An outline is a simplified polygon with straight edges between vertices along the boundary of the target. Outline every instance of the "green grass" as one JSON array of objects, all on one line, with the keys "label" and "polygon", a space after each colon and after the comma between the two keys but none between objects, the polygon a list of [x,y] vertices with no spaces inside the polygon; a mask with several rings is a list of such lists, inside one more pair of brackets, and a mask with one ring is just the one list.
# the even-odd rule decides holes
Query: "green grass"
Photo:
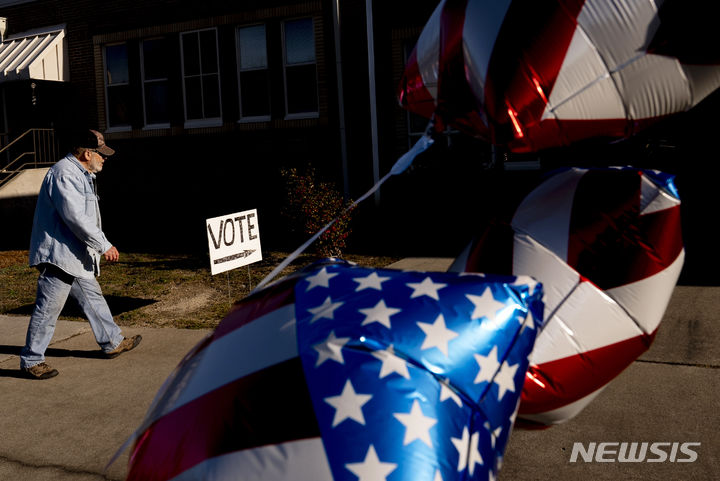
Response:
[{"label": "green grass", "polygon": [[[120,261],[112,265],[103,262],[98,280],[118,324],[126,326],[193,328],[213,328],[227,313],[233,302],[243,298],[286,257],[286,253],[270,252],[263,253],[264,259],[260,262],[212,276],[207,256],[165,255],[134,253],[121,253]],[[37,271],[27,266],[27,251],[0,251],[0,313],[12,315],[30,315],[34,304],[37,275]],[[383,267],[399,259],[388,257],[345,255],[344,259],[369,267]],[[282,277],[312,262],[316,257],[303,254],[276,278]],[[80,310],[70,300],[61,315],[62,319],[83,320]]]}]

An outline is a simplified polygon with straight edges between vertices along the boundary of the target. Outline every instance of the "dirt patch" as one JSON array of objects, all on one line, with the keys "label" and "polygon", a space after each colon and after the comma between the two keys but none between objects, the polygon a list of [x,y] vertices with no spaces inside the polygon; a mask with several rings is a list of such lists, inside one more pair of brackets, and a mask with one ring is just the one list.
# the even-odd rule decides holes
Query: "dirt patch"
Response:
[{"label": "dirt patch", "polygon": [[178,285],[174,286],[155,303],[145,308],[147,312],[154,320],[153,325],[160,327],[173,325],[175,319],[179,316],[187,316],[205,309],[212,303],[217,301],[217,290],[201,285],[195,284],[193,285]]},{"label": "dirt patch", "polygon": [[[263,253],[264,260],[247,269],[236,269],[221,275],[212,276],[208,270],[206,256],[180,255],[165,255],[142,253],[123,253],[119,262],[114,264],[103,263],[102,274],[98,280],[118,324],[122,326],[196,328],[213,328],[226,316],[234,301],[242,299],[248,295],[252,286],[257,286],[259,282],[287,257],[288,253],[278,252]],[[29,315],[35,302],[37,271],[27,266],[28,251],[0,251],[0,313]],[[369,267],[382,267],[394,262],[398,258],[348,255],[345,259]],[[306,265],[315,260],[311,254],[304,254],[286,269],[276,279]],[[82,314],[78,312],[64,315],[63,319],[82,320]]]}]

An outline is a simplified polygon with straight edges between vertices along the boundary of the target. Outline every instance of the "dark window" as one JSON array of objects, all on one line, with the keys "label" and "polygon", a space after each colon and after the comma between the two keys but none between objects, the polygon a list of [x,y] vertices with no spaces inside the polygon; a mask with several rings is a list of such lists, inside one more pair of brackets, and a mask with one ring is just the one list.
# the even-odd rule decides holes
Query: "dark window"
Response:
[{"label": "dark window", "polygon": [[167,40],[161,38],[141,41],[141,50],[143,85],[143,93],[145,122],[146,126],[158,125],[169,126],[170,119],[168,87],[169,69],[168,64],[169,60]]},{"label": "dark window", "polygon": [[220,122],[221,113],[220,82],[219,76],[218,59],[217,36],[215,28],[197,31],[181,33],[181,43],[186,125],[202,125],[204,121]]},{"label": "dark window", "polygon": [[312,18],[304,18],[283,22],[285,87],[286,99],[286,113],[288,117],[316,116],[318,109],[317,77],[315,48],[314,29]]},{"label": "dark window", "polygon": [[239,27],[237,31],[238,74],[240,95],[240,114],[242,119],[265,120],[270,120],[270,94],[269,90],[270,80],[268,66],[266,31],[265,25],[252,25],[254,26]]},{"label": "dark window", "polygon": [[122,44],[110,45],[105,46],[104,53],[105,78],[106,92],[106,107],[108,128],[119,128],[129,127],[131,123],[130,114],[130,107],[131,103],[128,66],[128,53],[127,44],[123,43]]}]

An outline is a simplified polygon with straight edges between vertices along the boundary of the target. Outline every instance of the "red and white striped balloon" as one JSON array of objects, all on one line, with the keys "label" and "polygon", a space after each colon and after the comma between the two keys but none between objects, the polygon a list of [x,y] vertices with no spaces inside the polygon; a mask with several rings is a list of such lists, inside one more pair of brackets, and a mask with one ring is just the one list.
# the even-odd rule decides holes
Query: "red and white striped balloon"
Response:
[{"label": "red and white striped balloon", "polygon": [[531,192],[520,204],[509,223],[497,223],[475,239],[455,261],[450,270],[531,275],[542,283],[545,291],[545,324],[536,341],[522,394],[519,418],[532,424],[549,425],[567,421],[576,415],[616,376],[650,347],[681,271],[684,255],[680,222],[680,202],[671,177],[658,172],[633,169],[588,169],[572,168],[553,175]]},{"label": "red and white striped balloon", "polygon": [[566,145],[579,140],[597,137],[624,138],[668,115],[690,109],[720,86],[720,49],[710,19],[717,19],[717,2],[665,0],[648,1],[642,0],[442,0],[428,21],[408,62],[398,94],[401,105],[411,111],[430,118],[434,113],[438,122],[452,125],[481,138],[507,146],[514,152],[526,152]]},{"label": "red and white striped balloon", "polygon": [[229,480],[254,481],[354,481],[358,478],[378,480],[393,479],[494,479],[514,423],[529,355],[533,347],[542,310],[542,291],[531,277],[462,275],[365,268],[331,258],[310,266],[240,300],[211,334],[186,355],[161,389],[137,432],[129,464],[127,481]]}]

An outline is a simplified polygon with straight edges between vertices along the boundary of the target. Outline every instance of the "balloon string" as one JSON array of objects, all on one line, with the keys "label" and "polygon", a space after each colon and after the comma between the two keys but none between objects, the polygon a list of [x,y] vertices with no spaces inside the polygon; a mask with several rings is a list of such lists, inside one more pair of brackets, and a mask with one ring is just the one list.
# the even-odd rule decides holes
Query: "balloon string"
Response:
[{"label": "balloon string", "polygon": [[[266,285],[303,252],[342,216],[372,195],[388,179],[405,171],[412,163],[415,157],[429,148],[434,142],[431,136],[434,126],[434,117],[430,121],[423,136],[414,144],[412,148],[398,159],[390,171],[364,194],[349,206],[338,216],[321,229],[285,259],[252,290],[251,294],[261,289]],[[124,443],[111,459],[104,468],[106,472],[110,467],[147,426],[150,420],[146,419],[141,427],[136,430]],[[166,385],[174,378],[174,372],[165,382],[149,411],[153,410],[163,392],[167,389]],[[190,354],[196,350],[197,346],[185,358],[189,358]]]},{"label": "balloon string", "polygon": [[256,292],[264,287],[301,254],[329,228],[341,217],[365,200],[378,190],[382,184],[392,176],[397,175],[405,171],[412,163],[416,156],[425,151],[429,146],[433,144],[433,140],[430,135],[435,121],[431,120],[425,133],[414,145],[409,151],[404,154],[396,161],[391,170],[364,194],[345,209],[342,213],[332,220],[293,252],[285,259],[255,287],[251,294]]},{"label": "balloon string", "polygon": [[[372,195],[391,176],[400,174],[411,165],[415,157],[429,148],[434,142],[431,136],[434,126],[434,117],[430,121],[423,136],[416,142],[412,148],[398,159],[390,171],[364,194],[343,211],[340,215],[331,221],[292,253],[284,260],[254,288],[251,294],[261,289],[270,282],[273,278],[293,261],[342,216]],[[159,391],[148,412],[148,416],[140,427],[129,437],[105,466],[105,473],[119,457],[139,436],[149,426],[152,421],[149,417],[158,404],[183,364],[198,348],[202,343],[207,341],[208,336],[189,352],[171,375],[165,382]]]}]

